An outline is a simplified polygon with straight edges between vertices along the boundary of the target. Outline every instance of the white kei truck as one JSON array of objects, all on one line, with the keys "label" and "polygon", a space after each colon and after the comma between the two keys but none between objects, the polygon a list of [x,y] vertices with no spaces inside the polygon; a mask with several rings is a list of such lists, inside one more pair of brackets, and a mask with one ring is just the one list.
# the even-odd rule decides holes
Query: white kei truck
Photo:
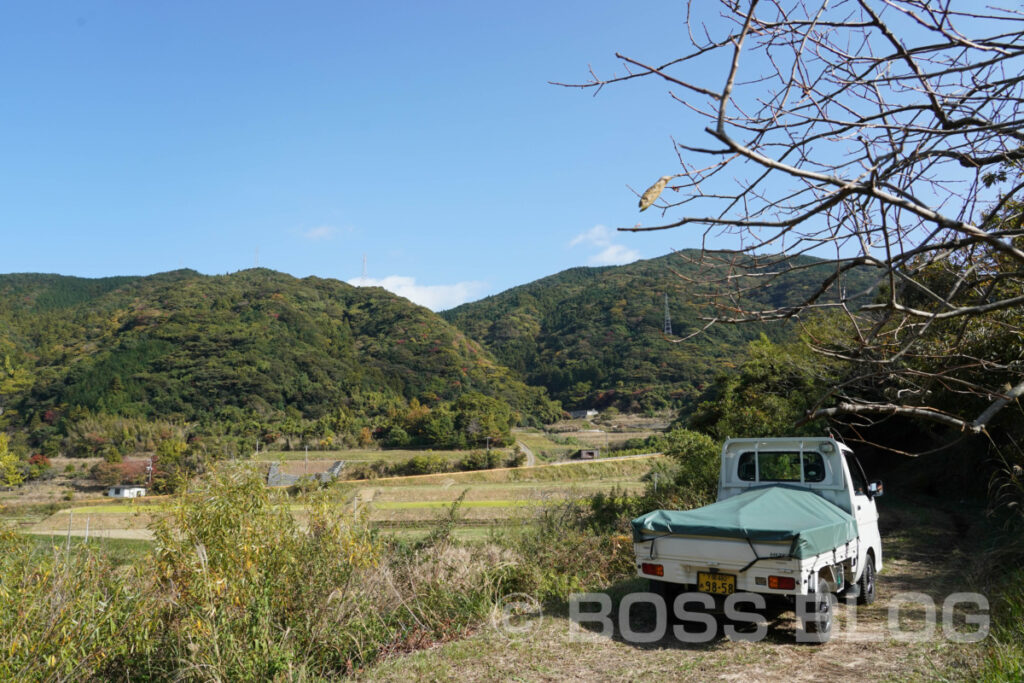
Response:
[{"label": "white kei truck", "polygon": [[875,576],[882,568],[882,551],[875,498],[883,494],[881,481],[869,482],[855,456],[846,445],[829,437],[733,438],[723,445],[717,503],[687,511],[655,510],[631,521],[638,575],[650,579],[652,591],[670,598],[683,591],[725,596],[741,592],[764,594],[768,602],[780,603],[771,596],[784,597],[790,605],[802,600],[810,604],[803,617],[804,633],[818,634],[817,643],[829,639],[833,621],[831,593],[855,594],[862,605],[875,600]]}]

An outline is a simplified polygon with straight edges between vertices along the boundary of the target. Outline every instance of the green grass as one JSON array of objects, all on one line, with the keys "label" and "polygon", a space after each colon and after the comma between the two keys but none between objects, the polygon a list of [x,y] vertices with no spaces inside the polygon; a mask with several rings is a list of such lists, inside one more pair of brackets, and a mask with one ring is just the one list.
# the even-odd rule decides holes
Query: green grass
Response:
[{"label": "green grass", "polygon": [[[154,547],[153,542],[146,540],[114,539],[97,537],[86,540],[81,537],[72,536],[70,543],[72,552],[82,549],[87,546],[102,552],[117,565],[126,565],[141,559],[149,553]],[[57,536],[44,536],[24,534],[34,551],[47,551],[56,548],[65,548],[67,544],[67,539]]]},{"label": "green grass", "polygon": [[567,458],[581,447],[574,445],[560,444],[550,439],[545,432],[514,432],[514,437],[529,448],[539,460],[558,460]]},{"label": "green grass", "polygon": [[137,511],[158,511],[166,508],[166,504],[160,503],[152,503],[144,505],[134,506],[130,504],[101,504],[75,507],[61,510],[54,514],[79,514],[83,515],[104,514],[122,514]]}]

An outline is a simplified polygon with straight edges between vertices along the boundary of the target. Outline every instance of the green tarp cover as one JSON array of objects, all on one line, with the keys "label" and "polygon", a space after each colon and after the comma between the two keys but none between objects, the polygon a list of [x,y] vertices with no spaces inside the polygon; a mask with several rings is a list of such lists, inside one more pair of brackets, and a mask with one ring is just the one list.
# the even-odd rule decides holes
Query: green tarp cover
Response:
[{"label": "green tarp cover", "polygon": [[828,551],[857,538],[856,520],[837,506],[808,490],[776,486],[753,489],[705,507],[687,511],[656,510],[632,520],[635,540],[642,541],[668,534],[676,535],[728,537],[753,541],[790,541],[790,556],[802,559]]}]

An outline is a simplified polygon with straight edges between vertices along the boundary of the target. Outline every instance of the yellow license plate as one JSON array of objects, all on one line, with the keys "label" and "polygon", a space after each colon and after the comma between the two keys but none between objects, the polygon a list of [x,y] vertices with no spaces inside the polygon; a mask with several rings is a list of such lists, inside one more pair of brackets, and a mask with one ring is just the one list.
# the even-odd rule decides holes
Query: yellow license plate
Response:
[{"label": "yellow license plate", "polygon": [[732,575],[708,572],[698,572],[698,578],[697,589],[702,592],[717,594],[728,595],[735,592],[736,577]]}]

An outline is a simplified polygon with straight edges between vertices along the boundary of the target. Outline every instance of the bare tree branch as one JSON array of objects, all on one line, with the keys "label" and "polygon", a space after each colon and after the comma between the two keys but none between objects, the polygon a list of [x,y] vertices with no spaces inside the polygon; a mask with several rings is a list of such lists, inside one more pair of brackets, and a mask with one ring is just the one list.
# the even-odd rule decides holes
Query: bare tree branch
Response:
[{"label": "bare tree branch", "polygon": [[[807,319],[830,312],[847,333],[817,337],[813,349],[859,368],[814,411],[816,417],[909,415],[977,434],[1024,391],[1024,130],[1024,12],[959,1],[891,0],[810,1],[784,5],[770,0],[721,0],[716,14],[706,2],[689,1],[690,51],[656,67],[637,57],[618,54],[628,75],[592,79],[572,87],[595,89],[628,80],[652,79],[672,85],[671,97],[704,119],[704,125],[672,142],[681,162],[668,195],[658,199],[665,222],[619,229],[634,232],[700,227],[702,243],[729,242],[729,250],[702,251],[702,260],[725,268],[727,275],[693,283],[709,307],[702,326],[686,339],[721,324]],[[758,305],[757,290],[813,266],[803,256],[827,253],[837,262],[822,271],[820,284],[787,305]],[[943,403],[941,392],[964,398],[955,404]],[[714,142],[698,144],[700,131]]]}]

